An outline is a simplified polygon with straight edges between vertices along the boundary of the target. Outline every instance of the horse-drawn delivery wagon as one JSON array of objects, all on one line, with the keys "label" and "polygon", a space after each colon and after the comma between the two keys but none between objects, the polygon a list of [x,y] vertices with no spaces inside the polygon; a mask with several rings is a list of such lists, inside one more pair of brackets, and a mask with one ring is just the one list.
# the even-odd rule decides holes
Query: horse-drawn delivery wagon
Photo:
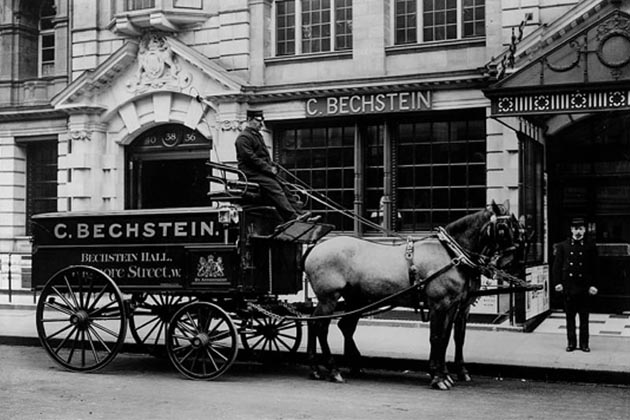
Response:
[{"label": "horse-drawn delivery wagon", "polygon": [[243,346],[254,349],[275,350],[297,350],[301,336],[301,324],[296,321],[261,320],[260,315],[247,307],[250,302],[275,304],[278,295],[295,294],[302,289],[302,244],[316,241],[332,229],[330,225],[296,222],[278,227],[278,214],[272,207],[227,205],[223,207],[153,210],[135,210],[93,213],[52,213],[33,216],[33,285],[40,293],[36,315],[37,331],[43,347],[56,362],[69,370],[90,371],[104,367],[115,357],[126,339],[127,326],[137,343],[152,352],[164,346],[173,365],[185,376],[198,379],[214,378],[226,371],[237,357],[239,334]]},{"label": "horse-drawn delivery wagon", "polygon": [[[451,385],[444,358],[452,327],[455,331],[457,375],[469,380],[463,361],[462,351],[468,308],[480,293],[478,280],[481,274],[500,277],[518,285],[521,291],[531,288],[501,269],[518,260],[523,238],[517,219],[504,207],[494,204],[464,217],[422,239],[401,238],[400,245],[380,245],[356,238],[341,236],[314,246],[309,254],[302,245],[316,243],[335,226],[294,220],[283,224],[275,208],[244,202],[255,196],[256,185],[247,182],[238,170],[212,163],[210,181],[222,183],[225,189],[209,195],[224,204],[205,208],[112,211],[96,213],[50,213],[33,216],[33,287],[40,292],[36,315],[38,336],[45,350],[59,365],[74,371],[92,371],[104,367],[117,355],[126,339],[128,327],[134,340],[151,353],[165,348],[171,362],[184,376],[194,379],[213,379],[224,373],[236,359],[240,340],[242,347],[253,350],[296,351],[301,343],[301,321],[309,321],[308,351],[313,377],[321,377],[315,358],[317,338],[332,380],[343,380],[332,360],[326,337],[330,320],[337,317],[345,339],[345,350],[358,370],[360,354],[352,338],[360,316],[396,306],[416,307],[423,301],[431,318],[431,353],[432,387],[447,390]],[[312,317],[299,314],[296,308],[280,301],[278,295],[296,295],[302,288],[304,274],[309,280],[318,301]],[[338,299],[344,298],[347,311],[339,313]],[[320,201],[308,191],[297,189]]]}]

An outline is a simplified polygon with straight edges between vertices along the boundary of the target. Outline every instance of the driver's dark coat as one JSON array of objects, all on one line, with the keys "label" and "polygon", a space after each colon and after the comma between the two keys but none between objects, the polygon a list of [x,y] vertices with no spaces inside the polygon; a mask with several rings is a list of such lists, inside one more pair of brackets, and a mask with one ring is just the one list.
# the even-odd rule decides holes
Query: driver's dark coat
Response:
[{"label": "driver's dark coat", "polygon": [[552,269],[552,279],[555,284],[562,284],[564,293],[571,296],[589,293],[588,289],[592,286],[596,287],[597,277],[597,255],[595,245],[583,239],[579,241],[570,238],[555,245],[556,252]]},{"label": "driver's dark coat", "polygon": [[238,168],[248,176],[253,176],[263,174],[275,178],[274,174],[272,171],[273,165],[270,154],[265,144],[261,134],[256,130],[247,126],[237,138],[235,144],[238,164]]}]

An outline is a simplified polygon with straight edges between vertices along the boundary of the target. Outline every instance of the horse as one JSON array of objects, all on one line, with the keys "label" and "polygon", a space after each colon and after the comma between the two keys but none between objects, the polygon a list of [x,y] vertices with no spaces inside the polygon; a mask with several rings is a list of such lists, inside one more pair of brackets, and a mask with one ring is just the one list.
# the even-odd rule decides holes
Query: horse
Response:
[{"label": "horse", "polygon": [[[344,337],[344,354],[350,366],[351,373],[361,373],[360,353],[353,338],[361,313],[352,312],[408,288],[416,281],[431,278],[422,287],[421,293],[429,309],[430,329],[430,351],[429,368],[431,376],[431,387],[443,390],[450,389],[454,383],[446,368],[446,351],[452,329],[455,323],[454,339],[456,347],[454,366],[459,379],[466,381],[472,380],[464,365],[463,350],[467,318],[473,298],[470,293],[480,288],[480,273],[475,264],[455,264],[453,251],[438,238],[433,236],[395,246],[379,244],[350,236],[337,236],[314,246],[305,257],[304,271],[317,298],[317,304],[308,327],[307,356],[311,366],[310,378],[321,380],[324,376],[317,363],[316,354],[317,339],[320,344],[324,365],[328,369],[331,382],[345,382],[331,354],[327,339],[331,317],[342,297],[349,316],[342,316],[337,324]],[[506,267],[513,263],[519,248],[519,224],[515,216],[510,214],[506,204],[499,206],[493,201],[488,207],[454,221],[445,227],[446,235],[453,239],[466,256],[482,262],[483,267]],[[418,293],[401,293],[390,305],[417,308],[420,298]]]}]

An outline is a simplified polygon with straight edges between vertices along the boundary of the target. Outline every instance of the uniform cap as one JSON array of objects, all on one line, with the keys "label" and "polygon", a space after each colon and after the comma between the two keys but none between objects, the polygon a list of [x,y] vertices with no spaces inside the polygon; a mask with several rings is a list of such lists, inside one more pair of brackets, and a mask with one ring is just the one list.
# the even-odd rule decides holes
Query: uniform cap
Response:
[{"label": "uniform cap", "polygon": [[571,227],[584,226],[585,226],[585,219],[582,217],[573,217],[571,220]]},{"label": "uniform cap", "polygon": [[261,110],[248,110],[246,115],[248,120],[255,119],[259,120],[263,120],[263,111]]}]

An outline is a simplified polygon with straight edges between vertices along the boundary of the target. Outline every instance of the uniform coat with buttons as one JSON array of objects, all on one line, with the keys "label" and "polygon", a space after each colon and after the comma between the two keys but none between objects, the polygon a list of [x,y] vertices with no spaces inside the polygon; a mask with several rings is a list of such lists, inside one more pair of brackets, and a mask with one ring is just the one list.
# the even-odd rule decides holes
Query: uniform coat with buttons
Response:
[{"label": "uniform coat with buttons", "polygon": [[589,351],[589,320],[590,304],[589,287],[596,287],[597,271],[597,256],[595,246],[584,239],[578,240],[570,238],[556,245],[556,253],[552,269],[552,279],[555,284],[562,284],[565,308],[567,340],[568,344],[567,352],[577,347],[576,325],[575,318],[578,314],[580,321],[579,332],[579,345],[582,350]]},{"label": "uniform coat with buttons", "polygon": [[555,284],[562,284],[565,294],[571,296],[587,294],[590,286],[597,287],[596,282],[596,275],[597,269],[596,265],[597,257],[595,245],[583,239],[577,240],[570,238],[556,245],[556,253],[552,270],[552,276]]}]

